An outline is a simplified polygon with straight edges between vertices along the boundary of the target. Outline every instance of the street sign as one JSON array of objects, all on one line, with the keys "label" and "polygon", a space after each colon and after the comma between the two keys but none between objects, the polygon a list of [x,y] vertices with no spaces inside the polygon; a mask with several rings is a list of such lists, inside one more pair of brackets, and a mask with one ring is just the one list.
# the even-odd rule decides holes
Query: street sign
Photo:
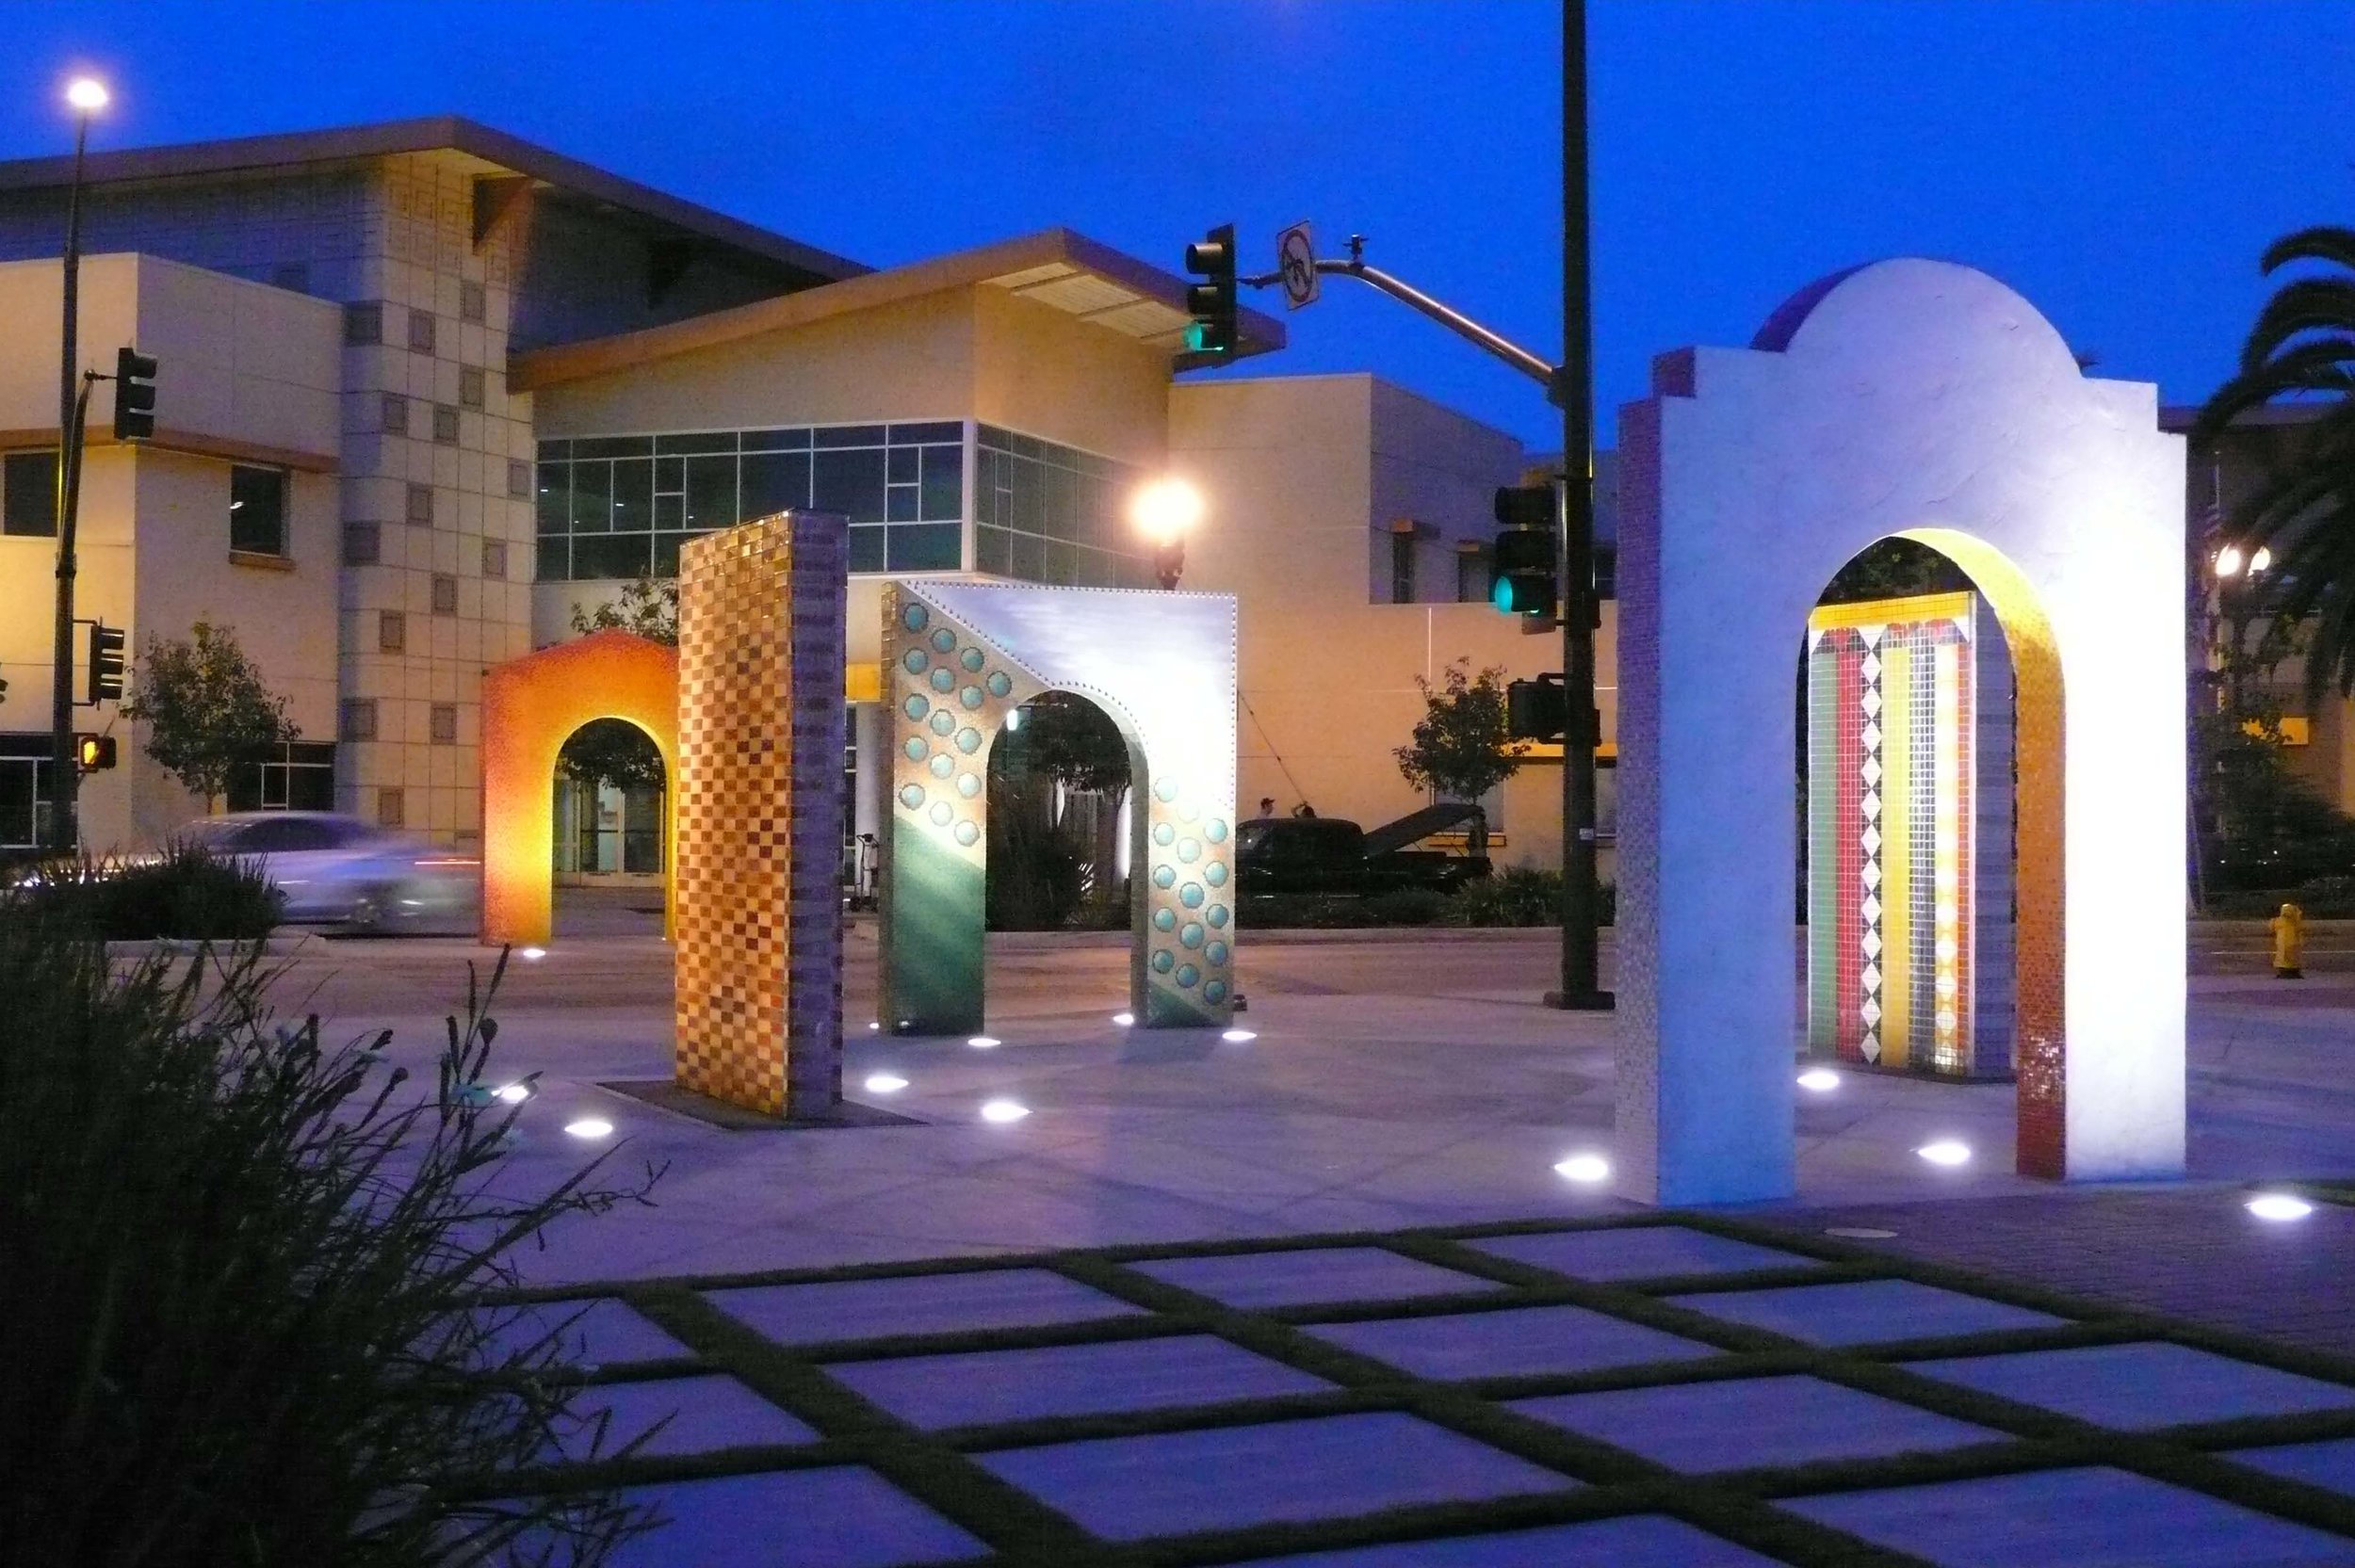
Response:
[{"label": "street sign", "polygon": [[1305,221],[1283,230],[1278,236],[1278,267],[1289,308],[1297,309],[1312,303],[1319,298],[1321,278],[1316,268],[1310,224]]}]

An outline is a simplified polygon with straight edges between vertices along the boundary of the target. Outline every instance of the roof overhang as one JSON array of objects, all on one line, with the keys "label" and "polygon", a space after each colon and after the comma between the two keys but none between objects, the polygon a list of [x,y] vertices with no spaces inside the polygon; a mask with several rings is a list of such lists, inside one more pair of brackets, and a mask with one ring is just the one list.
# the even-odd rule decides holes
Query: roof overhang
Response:
[{"label": "roof overhang", "polygon": [[[511,362],[509,385],[526,391],[622,371],[664,359],[960,287],[989,286],[1167,353],[1178,370],[1205,362],[1186,348],[1186,282],[1067,229],[1056,228],[639,331],[519,354]],[[1280,321],[1246,308],[1238,313],[1238,358],[1283,348],[1286,333]]]},{"label": "roof overhang", "polygon": [[[760,258],[819,283],[857,276],[866,267],[583,163],[463,117],[444,116],[322,130],[100,153],[84,159],[85,185],[171,180],[255,170],[351,162],[404,154],[450,150],[488,165],[482,173],[518,176],[570,201]],[[62,156],[0,162],[0,191],[65,188],[73,178],[73,159]]]}]

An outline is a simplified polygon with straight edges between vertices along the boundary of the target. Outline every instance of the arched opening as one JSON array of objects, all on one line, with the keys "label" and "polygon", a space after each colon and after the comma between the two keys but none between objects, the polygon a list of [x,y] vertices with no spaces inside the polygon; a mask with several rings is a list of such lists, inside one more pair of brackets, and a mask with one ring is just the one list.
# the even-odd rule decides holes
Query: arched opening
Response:
[{"label": "arched opening", "polygon": [[1921,528],[1876,541],[1836,573],[1810,616],[1799,677],[1799,914],[1806,929],[1804,1054],[1818,1062],[1952,1079],[2017,1079],[2017,1166],[2024,1174],[2062,1175],[2062,688],[2051,627],[2019,571],[1985,542],[1952,530]]},{"label": "arched opening", "polygon": [[1097,703],[1075,693],[1049,689],[1011,709],[990,743],[987,763],[985,911],[990,930],[1121,929],[1132,922],[1130,832],[1136,769],[1130,745],[1113,717]]},{"label": "arched opening", "polygon": [[559,886],[659,886],[668,862],[668,780],[659,745],[643,728],[622,718],[598,718],[575,730],[559,750],[552,783],[552,865]]}]

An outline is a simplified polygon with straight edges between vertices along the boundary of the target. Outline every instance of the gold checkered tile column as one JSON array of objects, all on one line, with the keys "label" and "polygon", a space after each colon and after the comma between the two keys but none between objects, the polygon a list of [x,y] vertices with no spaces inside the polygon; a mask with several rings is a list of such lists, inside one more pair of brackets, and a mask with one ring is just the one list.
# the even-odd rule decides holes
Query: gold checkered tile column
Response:
[{"label": "gold checkered tile column", "polygon": [[690,542],[680,553],[679,750],[676,846],[676,1077],[683,1087],[753,1110],[801,1117],[821,1115],[840,1100],[841,921],[839,891],[846,542],[842,519],[822,513],[786,513]]}]

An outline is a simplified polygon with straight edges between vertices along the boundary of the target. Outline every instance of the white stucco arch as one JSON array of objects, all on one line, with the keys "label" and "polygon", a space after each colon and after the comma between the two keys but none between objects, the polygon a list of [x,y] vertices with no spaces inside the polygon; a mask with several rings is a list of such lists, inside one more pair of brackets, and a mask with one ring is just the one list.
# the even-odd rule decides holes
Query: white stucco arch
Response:
[{"label": "white stucco arch", "polygon": [[2047,881],[2056,903],[2059,1039],[2021,1043],[2022,1169],[2071,1178],[2173,1175],[2184,1159],[2184,448],[2158,428],[2155,387],[2084,377],[2065,341],[2026,300],[1986,274],[1952,263],[1897,258],[1824,279],[1778,310],[1748,349],[1685,348],[1655,360],[1652,396],[1620,411],[1618,1063],[1617,1130],[1623,1192],[1665,1203],[1731,1202],[1784,1196],[1795,1189],[1792,1041],[1796,991],[1792,661],[1809,609],[1842,564],[1878,538],[1908,534],[1957,558],[1996,609],[2025,683],[2039,654],[2058,671],[2050,712],[2058,742],[2032,749],[2022,684],[2022,946],[2030,940],[2028,797],[2056,787],[2063,842]]}]

